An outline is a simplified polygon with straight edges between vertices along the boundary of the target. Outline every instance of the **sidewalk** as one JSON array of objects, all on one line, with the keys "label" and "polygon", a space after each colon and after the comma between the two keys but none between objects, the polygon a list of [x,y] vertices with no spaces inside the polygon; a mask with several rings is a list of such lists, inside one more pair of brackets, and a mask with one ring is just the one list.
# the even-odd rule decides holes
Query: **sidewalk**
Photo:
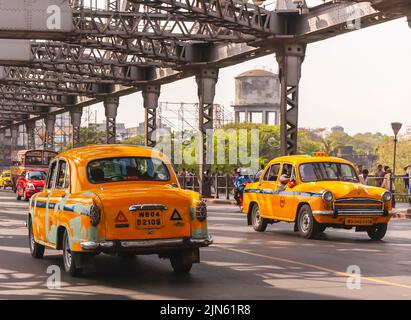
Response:
[{"label": "sidewalk", "polygon": [[395,209],[393,209],[394,218],[405,219],[411,219],[411,205],[408,203],[397,203]]}]

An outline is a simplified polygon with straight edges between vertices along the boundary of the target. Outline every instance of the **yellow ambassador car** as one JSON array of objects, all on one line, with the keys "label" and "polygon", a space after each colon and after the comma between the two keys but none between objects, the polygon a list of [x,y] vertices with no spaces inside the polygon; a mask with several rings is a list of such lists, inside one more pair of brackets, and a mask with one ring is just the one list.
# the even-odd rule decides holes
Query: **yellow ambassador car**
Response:
[{"label": "yellow ambassador car", "polygon": [[386,235],[387,225],[391,217],[391,193],[384,189],[360,184],[356,171],[351,163],[339,158],[329,157],[324,153],[314,153],[311,155],[278,157],[269,163],[258,181],[247,185],[244,192],[244,200],[243,213],[247,214],[248,224],[253,226],[256,231],[264,232],[268,224],[284,221],[294,224],[294,231],[299,232],[304,238],[313,238],[328,227],[350,229],[354,228],[359,232],[367,232],[369,237],[374,240],[380,240]]},{"label": "yellow ambassador car", "polygon": [[11,174],[9,170],[4,170],[0,175],[0,188],[6,189],[8,187],[12,188],[13,186],[13,184],[11,178]]},{"label": "yellow ambassador car", "polygon": [[148,148],[131,146],[109,145],[94,145],[75,149],[61,153],[51,161],[47,180],[43,191],[34,195],[30,200],[28,222],[30,250],[33,258],[43,258],[45,246],[63,251],[63,259],[65,270],[73,276],[79,275],[85,267],[92,265],[94,257],[100,253],[130,257],[140,254],[158,254],[160,258],[169,258],[175,273],[189,273],[193,263],[200,262],[199,248],[210,245],[213,241],[207,230],[207,207],[198,193],[181,189],[174,171],[167,158],[160,153]]}]

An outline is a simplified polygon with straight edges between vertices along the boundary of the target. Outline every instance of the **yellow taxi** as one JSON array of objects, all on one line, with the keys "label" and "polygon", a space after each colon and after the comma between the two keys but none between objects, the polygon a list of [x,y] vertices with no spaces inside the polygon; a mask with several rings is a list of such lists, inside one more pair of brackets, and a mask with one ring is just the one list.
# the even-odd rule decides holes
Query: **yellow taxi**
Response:
[{"label": "yellow taxi", "polygon": [[190,272],[193,263],[200,263],[199,248],[210,245],[213,241],[207,230],[207,207],[198,193],[180,188],[176,175],[169,161],[164,155],[149,148],[119,145],[95,145],[75,149],[61,153],[51,161],[45,186],[42,192],[36,194],[30,199],[28,225],[31,255],[35,258],[43,258],[45,246],[63,251],[63,259],[65,271],[74,276],[78,275],[87,267],[93,264],[93,259],[99,252],[128,258],[140,254],[158,254],[160,258],[170,259],[174,271],[181,274]]},{"label": "yellow taxi", "polygon": [[264,232],[268,224],[284,221],[294,224],[294,231],[299,232],[304,238],[313,238],[328,227],[348,229],[354,228],[359,232],[367,232],[369,237],[374,240],[380,240],[385,236],[388,223],[392,216],[391,193],[384,189],[361,184],[358,176],[351,162],[339,158],[331,157],[324,153],[318,152],[308,155],[279,157],[274,159],[267,165],[258,181],[247,185],[244,191],[244,198],[243,213],[247,214],[248,222],[257,232]]},{"label": "yellow taxi", "polygon": [[11,174],[9,170],[4,170],[0,175],[0,188],[6,189],[8,187],[12,188],[13,186],[13,184],[11,178]]}]

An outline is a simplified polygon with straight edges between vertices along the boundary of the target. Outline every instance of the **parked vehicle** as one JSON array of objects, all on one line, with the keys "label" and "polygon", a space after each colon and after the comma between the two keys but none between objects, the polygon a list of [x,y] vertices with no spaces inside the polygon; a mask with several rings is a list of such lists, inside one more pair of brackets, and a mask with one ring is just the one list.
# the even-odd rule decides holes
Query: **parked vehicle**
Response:
[{"label": "parked vehicle", "polygon": [[30,170],[22,173],[20,177],[17,179],[16,186],[16,196],[17,200],[21,200],[28,201],[34,194],[42,191],[43,190],[47,174],[45,170],[41,171],[37,170]]},{"label": "parked vehicle", "polygon": [[392,194],[384,189],[361,184],[352,163],[340,158],[329,157],[324,153],[316,153],[305,156],[287,156],[274,159],[268,164],[258,182],[247,185],[244,194],[243,213],[247,214],[248,224],[253,226],[256,231],[264,232],[268,224],[282,221],[294,223],[294,230],[299,232],[303,237],[313,238],[328,227],[350,229],[354,228],[359,232],[367,232],[370,238],[374,240],[380,240],[385,236],[388,223],[392,216],[390,212],[392,208]]},{"label": "parked vehicle", "polygon": [[12,165],[10,168],[13,186],[13,191],[16,191],[17,184],[17,180],[23,172],[30,170],[47,170],[50,162],[57,154],[56,152],[47,150],[22,150],[12,153]]},{"label": "parked vehicle", "polygon": [[212,239],[207,230],[207,206],[198,193],[180,188],[176,175],[169,161],[163,154],[144,147],[113,145],[97,145],[74,149],[62,153],[51,162],[44,190],[31,198],[29,207],[28,224],[31,255],[35,258],[43,258],[45,246],[63,251],[64,269],[73,276],[79,275],[83,269],[93,263],[94,257],[100,253],[130,257],[140,254],[158,254],[160,258],[169,258],[175,273],[189,273],[193,264],[200,261],[199,248],[212,244]]},{"label": "parked vehicle", "polygon": [[13,188],[13,184],[11,178],[11,174],[9,170],[4,170],[0,175],[0,187],[4,189],[5,189],[8,187]]}]

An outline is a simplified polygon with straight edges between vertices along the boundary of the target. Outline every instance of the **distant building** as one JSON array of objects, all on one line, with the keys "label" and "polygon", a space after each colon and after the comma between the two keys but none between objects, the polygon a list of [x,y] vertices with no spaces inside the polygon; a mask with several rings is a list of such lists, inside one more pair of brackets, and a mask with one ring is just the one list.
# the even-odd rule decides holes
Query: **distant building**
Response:
[{"label": "distant building", "polygon": [[259,123],[274,125],[278,125],[280,121],[280,83],[278,75],[268,71],[259,69],[255,69],[243,73],[235,78],[235,101],[233,106],[234,112],[234,118],[236,123],[246,122]]},{"label": "distant building", "polygon": [[[120,142],[124,141],[127,137],[127,133],[126,131],[125,124],[123,123],[116,123],[116,140]],[[99,132],[106,132],[106,121],[104,121],[101,123],[90,124],[89,126],[94,128]]]},{"label": "distant building", "polygon": [[340,126],[335,126],[331,128],[331,132],[345,132],[344,127]]}]

